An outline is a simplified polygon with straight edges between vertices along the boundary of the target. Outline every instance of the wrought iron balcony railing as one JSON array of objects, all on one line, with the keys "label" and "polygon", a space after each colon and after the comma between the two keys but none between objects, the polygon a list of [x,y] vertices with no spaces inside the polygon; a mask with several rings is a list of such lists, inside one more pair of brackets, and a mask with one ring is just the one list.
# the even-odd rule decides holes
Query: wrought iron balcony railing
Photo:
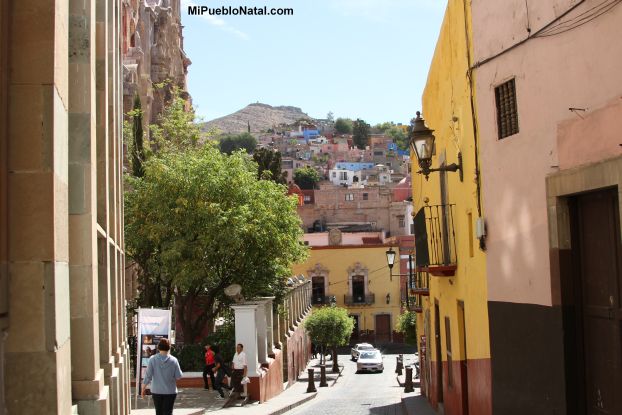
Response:
[{"label": "wrought iron balcony railing", "polygon": [[344,295],[344,301],[345,305],[369,305],[374,304],[375,300],[375,295],[370,293],[366,295]]},{"label": "wrought iron balcony railing", "polygon": [[457,259],[454,220],[454,211],[455,205],[451,204],[444,204],[442,205],[426,205],[418,211],[414,218],[414,226],[416,253],[416,266],[419,271],[426,271],[436,276],[453,276],[457,267]]},{"label": "wrought iron balcony railing", "polygon": [[332,297],[332,295],[328,295],[320,296],[314,295],[312,298],[312,304],[315,305],[322,305],[326,304],[326,305],[330,304],[330,301]]}]

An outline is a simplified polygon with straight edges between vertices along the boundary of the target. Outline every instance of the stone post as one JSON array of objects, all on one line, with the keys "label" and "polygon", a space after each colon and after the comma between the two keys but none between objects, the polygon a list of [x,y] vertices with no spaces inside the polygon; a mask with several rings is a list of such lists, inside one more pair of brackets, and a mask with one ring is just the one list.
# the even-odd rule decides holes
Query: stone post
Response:
[{"label": "stone post", "polygon": [[320,367],[321,373],[319,386],[322,387],[326,387],[328,386],[326,376],[326,367],[323,363]]},{"label": "stone post", "polygon": [[409,393],[414,391],[412,375],[413,375],[413,371],[412,367],[408,366],[405,369],[406,373],[405,384],[404,393]]},{"label": "stone post", "polygon": [[247,373],[249,377],[255,377],[259,376],[257,329],[256,318],[257,311],[259,307],[259,303],[255,302],[250,302],[246,303],[237,304],[230,306],[234,309],[235,315],[235,332],[236,344],[240,343],[243,344],[248,363]]},{"label": "stone post", "polygon": [[317,390],[314,383],[314,370],[313,368],[309,368],[308,371],[308,382],[307,393],[317,392]]},{"label": "stone post", "polygon": [[266,298],[262,298],[257,301],[259,305],[258,306],[256,316],[257,337],[258,353],[258,359],[259,363],[267,363],[268,353],[272,353],[271,347],[268,343],[268,305],[270,308],[270,316],[271,314],[271,305],[273,297],[268,297]]}]

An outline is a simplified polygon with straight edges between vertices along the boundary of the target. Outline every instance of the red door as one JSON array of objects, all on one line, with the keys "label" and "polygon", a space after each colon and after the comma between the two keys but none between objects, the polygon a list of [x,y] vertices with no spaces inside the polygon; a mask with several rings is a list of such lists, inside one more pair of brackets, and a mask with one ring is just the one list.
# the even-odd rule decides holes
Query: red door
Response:
[{"label": "red door", "polygon": [[375,335],[376,343],[387,343],[391,341],[390,315],[383,314],[385,315],[375,315]]}]

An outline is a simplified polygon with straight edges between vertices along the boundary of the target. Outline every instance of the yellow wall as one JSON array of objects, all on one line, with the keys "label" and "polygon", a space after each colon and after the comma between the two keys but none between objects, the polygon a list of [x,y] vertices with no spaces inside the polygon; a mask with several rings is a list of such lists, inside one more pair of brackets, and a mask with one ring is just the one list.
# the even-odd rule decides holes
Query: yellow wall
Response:
[{"label": "yellow wall", "polygon": [[[432,167],[439,167],[441,156],[445,152],[446,164],[458,163],[458,152],[462,152],[464,181],[460,182],[458,172],[447,172],[447,188],[448,202],[455,204],[454,219],[458,268],[454,277],[440,277],[430,276],[430,297],[424,300],[424,313],[419,316],[418,335],[423,334],[425,312],[429,311],[428,357],[436,362],[434,338],[434,300],[439,302],[442,359],[446,361],[445,317],[450,317],[453,360],[464,360],[461,344],[464,340],[464,334],[460,328],[458,301],[463,301],[465,309],[465,325],[468,359],[485,359],[490,357],[487,303],[487,292],[485,254],[479,247],[479,241],[475,238],[476,221],[479,216],[475,170],[475,146],[470,94],[471,90],[467,73],[469,66],[465,25],[464,0],[449,0],[424,92],[422,99],[423,105],[422,114],[429,128],[435,130],[436,144],[436,154],[433,158]],[[424,201],[427,196],[430,205],[441,204],[439,172],[432,172],[427,182],[422,175],[413,175],[413,203],[415,212],[425,205]],[[420,169],[413,153],[413,172]],[[470,14],[466,17],[470,23]],[[470,26],[468,30],[470,43]]]},{"label": "yellow wall", "polygon": [[[399,277],[394,275],[391,281],[385,253],[389,246],[375,246],[373,247],[316,247],[311,249],[309,257],[305,263],[296,265],[293,270],[294,275],[302,274],[309,278],[310,272],[318,264],[327,269],[329,284],[326,294],[336,296],[337,306],[348,308],[350,314],[359,314],[360,330],[374,330],[375,320],[374,315],[387,313],[391,314],[391,322],[392,330],[395,330],[397,319],[400,313],[400,296]],[[368,270],[368,293],[375,293],[375,302],[371,305],[365,305],[345,306],[344,301],[344,295],[349,294],[350,287],[348,283],[348,268],[355,266],[357,262]],[[393,273],[399,274],[399,266],[396,261]],[[386,296],[389,292],[390,296],[390,303],[386,305]]]}]

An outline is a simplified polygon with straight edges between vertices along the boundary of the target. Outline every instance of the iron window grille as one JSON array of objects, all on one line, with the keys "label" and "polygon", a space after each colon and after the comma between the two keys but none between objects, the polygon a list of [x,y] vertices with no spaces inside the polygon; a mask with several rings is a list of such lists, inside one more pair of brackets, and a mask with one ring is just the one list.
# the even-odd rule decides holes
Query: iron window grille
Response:
[{"label": "iron window grille", "polygon": [[519,133],[515,80],[513,79],[500,85],[495,88],[495,95],[497,115],[498,137],[500,139]]}]

